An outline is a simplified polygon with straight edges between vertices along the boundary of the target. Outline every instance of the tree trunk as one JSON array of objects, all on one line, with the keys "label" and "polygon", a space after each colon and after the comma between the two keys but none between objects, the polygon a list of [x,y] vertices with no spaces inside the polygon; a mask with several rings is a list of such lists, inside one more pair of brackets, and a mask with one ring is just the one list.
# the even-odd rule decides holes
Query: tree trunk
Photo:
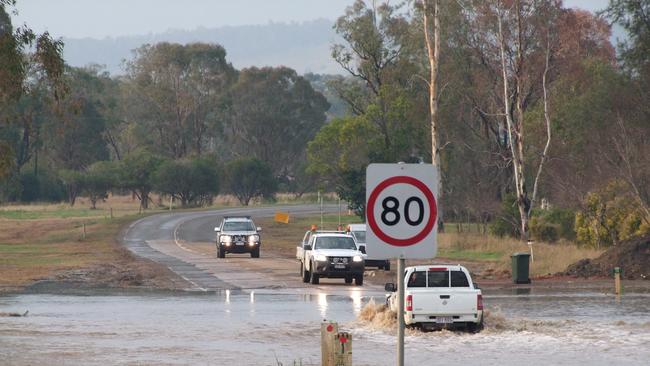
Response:
[{"label": "tree trunk", "polygon": [[78,192],[76,185],[72,184],[74,185],[69,185],[67,189],[68,193],[68,201],[71,207],[74,207],[76,200]]},{"label": "tree trunk", "polygon": [[141,205],[140,205],[143,210],[147,210],[148,209],[149,199],[149,191],[147,190],[142,190],[140,195]]},{"label": "tree trunk", "polygon": [[[422,0],[423,14],[424,32],[427,50],[430,72],[428,84],[429,88],[429,102],[431,133],[431,145],[432,164],[438,167],[439,174],[438,189],[439,194],[437,198],[440,203],[443,192],[442,181],[440,169],[439,145],[437,127],[438,129],[438,109],[439,105],[438,92],[438,84],[440,48],[440,33],[439,10],[439,4],[438,0],[433,0],[433,5],[429,4],[430,0]],[[438,232],[444,232],[443,213],[442,208],[438,205]],[[429,11],[433,10],[433,38],[431,34]]]},{"label": "tree trunk", "polygon": [[[503,87],[504,113],[506,118],[508,137],[512,160],[515,183],[516,201],[519,211],[521,224],[520,229],[520,233],[522,241],[527,241],[528,237],[528,201],[525,186],[524,167],[523,114],[521,87],[520,75],[516,75],[517,87],[516,105],[517,113],[517,120],[514,120],[511,111],[509,91],[508,73],[506,64],[505,43],[503,32],[503,19],[501,6],[497,7],[498,17],[498,29]],[[522,70],[523,57],[521,53],[521,40],[519,39],[517,47],[517,59],[516,66],[517,70]],[[518,15],[518,21],[520,21],[519,13]]]}]

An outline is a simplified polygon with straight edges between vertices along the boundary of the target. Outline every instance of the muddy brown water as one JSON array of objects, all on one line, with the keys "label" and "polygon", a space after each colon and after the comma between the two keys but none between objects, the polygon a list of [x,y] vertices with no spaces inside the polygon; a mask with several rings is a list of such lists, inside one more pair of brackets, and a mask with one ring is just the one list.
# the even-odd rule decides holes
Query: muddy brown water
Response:
[{"label": "muddy brown water", "polygon": [[[319,323],[324,319],[336,320],[353,335],[353,357],[355,365],[394,365],[396,345],[394,318],[386,313],[381,295],[371,298],[359,292],[347,295],[307,294],[284,294],[252,291],[186,295],[127,293],[71,295],[30,294],[0,296],[0,313],[21,313],[30,310],[27,317],[0,317],[0,365],[30,365],[37,364],[60,365],[170,365],[193,364],[282,365],[316,365],[320,364]],[[446,331],[423,333],[415,329],[408,329],[406,339],[406,365],[480,365],[607,365],[612,364],[647,365],[650,355],[650,293],[627,293],[620,301],[608,294],[580,291],[534,291],[522,294],[504,291],[485,294],[485,305],[489,310],[484,331],[478,334]]]}]

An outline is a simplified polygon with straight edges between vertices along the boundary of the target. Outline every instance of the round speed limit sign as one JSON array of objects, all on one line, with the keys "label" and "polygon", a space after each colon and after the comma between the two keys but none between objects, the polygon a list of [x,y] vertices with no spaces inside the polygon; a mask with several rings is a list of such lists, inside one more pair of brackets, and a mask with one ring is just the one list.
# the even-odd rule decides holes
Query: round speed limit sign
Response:
[{"label": "round speed limit sign", "polygon": [[423,258],[433,258],[436,253],[436,227],[438,210],[436,201],[438,177],[436,167],[428,164],[371,164],[367,170],[367,178],[366,195],[367,199],[366,212],[368,229],[366,250],[369,259],[379,259],[403,256],[410,259]]}]

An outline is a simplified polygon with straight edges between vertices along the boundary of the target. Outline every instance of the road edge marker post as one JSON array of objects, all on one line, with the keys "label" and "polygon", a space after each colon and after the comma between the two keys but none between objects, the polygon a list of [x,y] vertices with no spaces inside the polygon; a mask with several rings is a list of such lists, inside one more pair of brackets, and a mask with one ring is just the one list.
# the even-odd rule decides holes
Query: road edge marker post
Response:
[{"label": "road edge marker post", "polygon": [[335,366],[334,361],[334,350],[335,338],[339,331],[338,324],[337,322],[329,321],[326,320],[321,323],[321,366]]},{"label": "road edge marker post", "polygon": [[622,295],[621,274],[621,268],[619,267],[615,267],[613,271],[614,272],[615,286],[615,293],[618,298]]}]

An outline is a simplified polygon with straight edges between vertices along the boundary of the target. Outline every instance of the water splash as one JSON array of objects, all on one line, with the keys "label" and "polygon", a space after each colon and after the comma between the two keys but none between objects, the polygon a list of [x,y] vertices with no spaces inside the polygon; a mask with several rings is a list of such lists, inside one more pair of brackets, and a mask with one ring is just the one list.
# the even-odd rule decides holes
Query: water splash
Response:
[{"label": "water splash", "polygon": [[396,313],[392,311],[384,304],[377,304],[373,297],[360,311],[357,320],[360,325],[375,330],[389,331],[397,329],[397,322]]}]

